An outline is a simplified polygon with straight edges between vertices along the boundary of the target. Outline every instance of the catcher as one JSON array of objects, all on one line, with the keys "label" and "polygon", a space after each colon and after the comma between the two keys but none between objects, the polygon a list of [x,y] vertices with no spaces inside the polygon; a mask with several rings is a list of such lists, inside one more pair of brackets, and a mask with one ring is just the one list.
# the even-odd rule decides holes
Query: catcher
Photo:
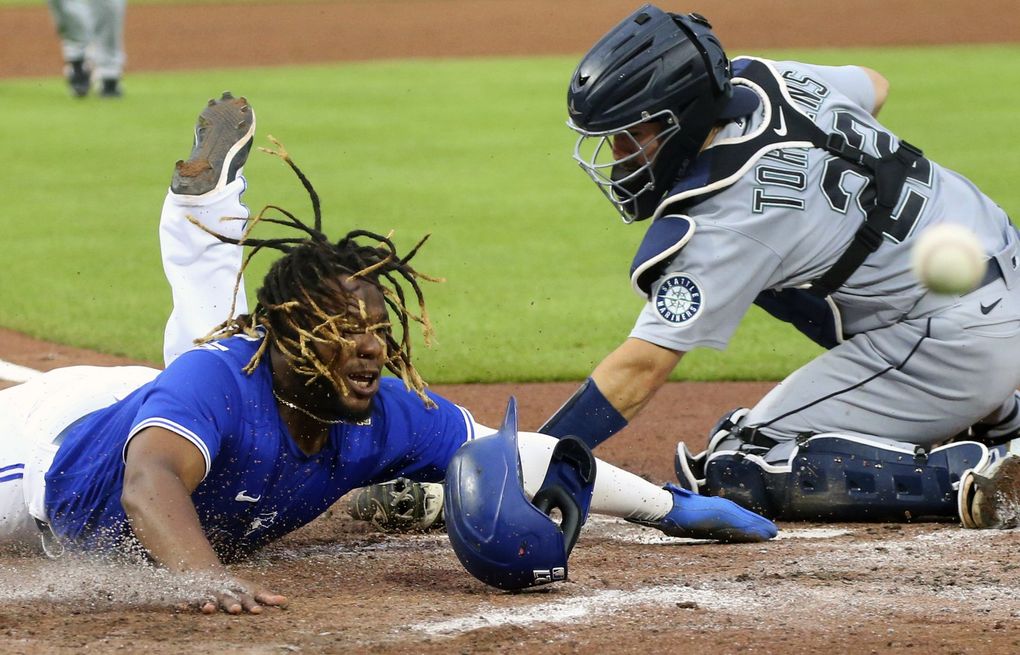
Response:
[{"label": "catcher", "polygon": [[[0,542],[41,546],[53,556],[68,548],[90,551],[141,552],[160,565],[209,580],[194,600],[203,612],[256,613],[286,603],[285,595],[234,575],[224,566],[311,521],[352,488],[404,476],[427,482],[441,479],[456,451],[468,441],[497,431],[476,424],[468,411],[429,391],[412,363],[409,324],[419,321],[427,338],[430,326],[419,281],[428,279],[409,265],[421,243],[401,255],[387,237],[355,229],[334,243],[322,232],[318,196],[282,147],[277,153],[297,174],[311,197],[315,221],[310,225],[278,206],[279,218],[267,218],[265,209],[246,227],[247,210],[239,200],[246,183],[241,173],[253,140],[256,118],[246,99],[225,94],[200,114],[190,160],[178,162],[161,216],[161,249],[175,305],[166,331],[166,369],[73,367],[55,370],[0,394]],[[614,467],[598,462],[598,478],[590,494],[592,509],[652,525],[670,535],[730,541],[763,541],[777,534],[773,523],[722,499],[705,499],[673,487],[661,489]],[[519,451],[525,490],[539,490],[558,442],[548,436],[521,434]],[[281,251],[257,293],[258,304],[249,313],[244,299],[242,274],[250,258],[269,248]],[[249,231],[262,221],[285,226],[294,234],[270,239],[253,238]],[[232,318],[209,330],[216,316]],[[417,301],[419,314],[411,313],[407,302]],[[519,437],[504,430],[506,444]],[[241,244],[252,248],[243,260]]]},{"label": "catcher", "polygon": [[[1020,237],[1004,211],[969,180],[931,160],[876,120],[890,86],[878,72],[859,66],[823,66],[742,56],[731,63],[705,17],[644,5],[613,27],[580,61],[566,92],[570,126],[578,135],[574,157],[627,224],[647,220],[647,230],[630,269],[630,285],[646,302],[629,336],[597,365],[590,377],[539,431],[555,436],[580,435],[593,448],[622,429],[644,406],[692,349],[723,349],[752,303],[796,327],[829,350],[787,378],[754,407],[730,412],[711,432],[707,450],[695,455],[681,442],[674,456],[679,483],[693,492],[723,496],[772,518],[840,521],[958,519],[968,528],[1011,527],[1020,524],[1020,458],[1006,450],[1020,429]],[[977,235],[987,256],[987,275],[972,292],[957,296],[929,292],[911,272],[911,250],[919,234],[945,223],[961,226]]]},{"label": "catcher", "polygon": [[[774,518],[842,521],[958,518],[969,528],[1016,526],[1020,460],[1005,447],[1020,431],[1020,236],[1004,211],[969,180],[931,160],[878,121],[890,85],[878,72],[859,66],[823,66],[750,57],[729,60],[706,18],[645,5],[616,25],[581,59],[566,92],[570,126],[579,134],[574,157],[627,223],[648,220],[648,228],[631,266],[631,285],[647,301],[628,338],[599,364],[575,396],[542,429],[551,435],[580,434],[593,446],[610,437],[636,415],[692,348],[723,348],[752,303],[798,328],[828,350],[783,381],[753,407],[732,412],[712,431],[707,450],[694,456],[682,442],[675,456],[680,484],[699,493],[725,496]],[[987,258],[987,274],[970,293],[939,295],[923,286],[911,270],[911,251],[919,235],[948,223],[975,233]]]}]

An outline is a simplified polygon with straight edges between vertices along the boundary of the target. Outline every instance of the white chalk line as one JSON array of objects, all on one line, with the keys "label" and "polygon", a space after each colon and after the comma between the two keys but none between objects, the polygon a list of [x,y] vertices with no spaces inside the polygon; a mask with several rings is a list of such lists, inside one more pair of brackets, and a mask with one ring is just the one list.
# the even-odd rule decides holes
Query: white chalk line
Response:
[{"label": "white chalk line", "polygon": [[18,365],[0,359],[0,381],[7,381],[17,383],[23,383],[36,376],[43,372],[34,369]]},{"label": "white chalk line", "polygon": [[[544,623],[566,625],[597,621],[609,615],[640,611],[640,607],[685,607],[710,611],[709,615],[699,614],[696,618],[701,629],[722,625],[707,618],[712,612],[736,618],[739,623],[755,613],[762,602],[768,602],[779,614],[807,605],[821,618],[843,615],[850,606],[865,620],[879,619],[903,601],[880,590],[848,588],[834,595],[831,586],[802,583],[798,578],[828,580],[850,562],[884,567],[915,558],[932,558],[944,553],[947,543],[965,546],[967,542],[959,534],[979,531],[941,530],[937,535],[919,535],[896,540],[842,544],[838,550],[819,542],[817,552],[802,555],[789,563],[789,579],[755,580],[758,576],[700,583],[694,586],[670,585],[637,588],[632,590],[607,590],[521,607],[511,607],[482,604],[457,617],[436,621],[425,621],[407,625],[407,629],[435,637],[447,638],[478,630],[490,630],[508,626],[525,627]],[[1011,617],[1020,616],[1015,604],[1020,598],[1020,592],[1005,578],[997,582],[975,581],[974,585],[962,580],[960,585],[938,592],[942,604],[937,610],[945,613],[1008,612]],[[790,531],[788,538],[818,540],[852,534],[853,530],[807,528]]]},{"label": "white chalk line", "polygon": [[662,606],[680,602],[692,602],[706,609],[732,609],[743,602],[731,594],[689,587],[668,586],[630,590],[605,590],[589,595],[526,607],[506,609],[489,605],[477,608],[471,615],[442,621],[426,622],[407,625],[409,629],[435,636],[456,634],[484,628],[495,628],[511,625],[522,627],[537,623],[558,623],[572,621],[583,618],[590,619],[601,615],[614,613],[632,606],[650,604]]},{"label": "white chalk line", "polygon": [[[604,590],[588,595],[543,603],[527,607],[508,608],[489,605],[477,608],[469,615],[440,621],[424,622],[407,625],[409,629],[434,636],[449,636],[474,630],[507,626],[525,627],[537,623],[563,623],[594,619],[600,616],[619,612],[635,606],[646,605],[666,606],[681,603],[693,603],[700,608],[735,612],[747,607],[741,595],[729,589],[714,590],[698,587],[669,585],[631,590]],[[651,530],[644,529],[614,518],[593,515],[588,522],[601,537],[609,537],[619,541],[641,544],[663,544],[699,541],[672,538]],[[853,534],[852,530],[833,528],[807,528],[780,531],[784,539],[827,539]]]}]

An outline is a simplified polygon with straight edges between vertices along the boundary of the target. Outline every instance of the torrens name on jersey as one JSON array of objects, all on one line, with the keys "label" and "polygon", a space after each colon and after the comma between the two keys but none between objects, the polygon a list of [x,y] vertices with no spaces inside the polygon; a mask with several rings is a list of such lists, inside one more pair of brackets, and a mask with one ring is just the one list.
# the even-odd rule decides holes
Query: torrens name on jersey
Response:
[{"label": "torrens name on jersey", "polygon": [[[760,213],[769,207],[782,207],[802,210],[806,207],[803,195],[807,185],[808,152],[805,148],[774,150],[762,157],[761,163],[755,167],[755,179],[757,183],[753,190],[752,209],[753,213]],[[825,84],[811,77],[795,71],[784,71],[783,76],[789,95],[808,117],[815,118],[825,98],[830,95],[830,90]],[[797,193],[783,192],[783,188]]]},{"label": "torrens name on jersey", "polygon": [[813,120],[817,117],[823,101],[830,93],[828,86],[812,77],[796,71],[784,71],[782,74],[789,93],[794,102],[799,105],[807,116]]},{"label": "torrens name on jersey", "polygon": [[703,295],[697,283],[688,275],[680,273],[671,275],[661,282],[655,292],[654,301],[656,309],[660,317],[666,322],[673,325],[679,325],[691,322],[698,316],[703,304]]}]

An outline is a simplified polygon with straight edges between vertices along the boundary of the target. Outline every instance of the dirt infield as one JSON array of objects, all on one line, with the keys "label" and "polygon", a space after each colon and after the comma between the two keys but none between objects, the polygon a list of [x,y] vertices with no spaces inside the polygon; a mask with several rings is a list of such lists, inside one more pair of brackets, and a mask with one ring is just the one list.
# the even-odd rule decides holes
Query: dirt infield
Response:
[{"label": "dirt infield", "polygon": [[[641,3],[616,0],[342,0],[280,6],[269,4],[129,6],[126,22],[126,45],[129,71],[272,65],[401,57],[445,57],[581,53],[613,24]],[[687,7],[709,16],[730,51],[771,47],[880,45],[988,42],[1011,42],[1020,39],[1015,0],[981,0],[965,3],[954,0],[856,0],[850,3],[813,0],[703,0],[690,3],[668,3],[672,7]],[[50,75],[60,73],[60,54],[51,21],[43,7],[0,10],[5,31],[0,44],[0,76]]]},{"label": "dirt infield", "polygon": [[[727,546],[666,539],[655,532],[613,520],[593,519],[571,558],[571,582],[540,592],[511,595],[489,590],[463,572],[441,534],[397,537],[377,534],[347,519],[341,506],[237,569],[291,598],[290,607],[257,617],[204,616],[173,608],[184,592],[159,574],[110,563],[0,556],[0,649],[5,653],[139,652],[338,653],[739,653],[1020,653],[1020,533],[964,531],[954,524],[876,525],[782,524],[781,538],[768,544]],[[127,32],[130,71],[241,66],[409,56],[462,56],[580,52],[636,3],[600,0],[369,0],[299,4],[129,8]],[[703,1],[689,6],[711,17],[729,48],[1005,41],[1020,40],[1016,0],[963,3],[940,0],[860,0],[841,4],[808,0],[748,0],[744,2]],[[770,383],[669,384],[634,423],[597,453],[658,483],[672,479],[672,452],[678,438],[701,447],[707,430],[727,409],[756,402]],[[59,74],[58,46],[44,8],[0,9],[0,77]],[[519,397],[523,428],[535,428],[577,385],[450,385],[436,390],[471,409],[483,423],[497,424],[510,393]],[[39,370],[77,363],[117,364],[124,361],[0,331],[0,359]]]}]

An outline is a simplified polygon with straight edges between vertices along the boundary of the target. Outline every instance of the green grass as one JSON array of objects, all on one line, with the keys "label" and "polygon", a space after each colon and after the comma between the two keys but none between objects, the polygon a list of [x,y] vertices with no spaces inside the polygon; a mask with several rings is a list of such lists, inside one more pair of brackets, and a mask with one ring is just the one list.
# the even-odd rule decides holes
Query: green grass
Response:
[{"label": "green grass", "polygon": [[[569,158],[574,137],[564,126],[564,84],[576,60],[559,57],[530,59],[438,60],[164,74],[130,74],[123,101],[70,100],[59,77],[0,81],[0,142],[5,146],[4,207],[0,220],[5,259],[0,264],[0,325],[57,341],[157,361],[169,297],[160,269],[156,231],[159,208],[176,159],[187,156],[194,118],[206,98],[226,88],[248,95],[257,110],[261,145],[269,133],[281,139],[322,195],[327,230],[334,235],[356,226],[394,234],[404,249],[426,232],[434,235],[415,262],[421,271],[447,278],[444,284],[425,286],[430,312],[437,327],[437,345],[418,351],[420,367],[431,382],[579,379],[626,336],[643,302],[630,290],[626,272],[644,226],[622,226],[609,205]],[[1018,46],[967,47],[773,53],[824,63],[862,63],[887,73],[895,90],[881,118],[936,159],[971,177],[1012,214],[1020,214],[1020,192],[1013,181],[1019,156],[1002,138],[1003,127],[1011,124],[1020,69],[999,64],[1020,57]],[[752,310],[726,352],[698,351],[686,358],[678,376],[697,379],[776,379],[819,352],[795,331]],[[253,153],[246,170],[251,186],[244,199],[254,210],[271,201],[307,216],[309,203],[299,183],[278,159]],[[263,275],[268,261],[255,260],[248,286]]]}]

